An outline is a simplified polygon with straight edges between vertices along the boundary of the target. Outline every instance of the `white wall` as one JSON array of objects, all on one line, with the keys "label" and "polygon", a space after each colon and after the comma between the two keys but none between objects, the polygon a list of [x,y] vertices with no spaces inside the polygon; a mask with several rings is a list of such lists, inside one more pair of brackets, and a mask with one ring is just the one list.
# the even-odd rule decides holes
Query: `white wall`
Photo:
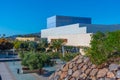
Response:
[{"label": "white wall", "polygon": [[52,41],[50,40],[53,39],[67,39],[67,44],[65,45],[74,46],[85,46],[89,47],[90,45],[91,35],[90,37],[91,33],[88,34],[82,34],[68,35],[64,35],[60,36],[62,35],[58,36],[48,36],[48,42]]},{"label": "white wall", "polygon": [[43,38],[47,38],[49,36],[55,36],[64,35],[62,36],[67,35],[80,34],[82,34],[86,33],[86,27],[79,27],[79,24],[74,24],[72,25],[62,26],[60,27],[47,29],[41,30],[41,37]]}]

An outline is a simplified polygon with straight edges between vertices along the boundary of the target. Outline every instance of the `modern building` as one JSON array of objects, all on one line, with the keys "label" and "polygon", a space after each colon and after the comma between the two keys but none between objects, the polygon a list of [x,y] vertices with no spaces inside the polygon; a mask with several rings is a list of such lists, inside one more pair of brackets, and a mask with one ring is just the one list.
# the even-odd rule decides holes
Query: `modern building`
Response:
[{"label": "modern building", "polygon": [[[72,18],[72,22],[67,19],[70,19],[71,17],[69,18],[68,16],[66,19],[66,16],[59,16],[63,18],[61,19],[62,18],[57,18],[57,16],[53,16],[53,17],[48,18],[47,23],[47,29],[41,30],[41,37],[43,38],[47,38],[49,43],[50,42],[51,42],[52,39],[67,39],[67,43],[64,45],[69,46],[84,47],[90,47],[90,43],[91,37],[92,34],[98,32],[98,31],[103,32],[107,32],[107,31],[111,32],[113,31],[120,30],[120,26],[119,24],[117,25],[106,25],[92,24],[91,22],[91,18],[80,18],[82,17],[75,19],[77,18]],[[77,19],[81,19],[82,20],[77,20]],[[59,23],[61,24],[58,24]]]},{"label": "modern building", "polygon": [[55,15],[57,16],[53,16],[47,19],[47,28],[51,28],[63,26],[72,24],[81,23],[87,24],[91,24],[91,18],[83,17],[77,17],[65,16]]}]

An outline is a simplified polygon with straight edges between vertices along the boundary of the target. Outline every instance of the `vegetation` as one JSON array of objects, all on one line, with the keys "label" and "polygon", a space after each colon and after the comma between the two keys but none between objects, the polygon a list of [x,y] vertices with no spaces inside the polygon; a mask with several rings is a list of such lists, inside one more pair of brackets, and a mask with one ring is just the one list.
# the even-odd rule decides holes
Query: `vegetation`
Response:
[{"label": "vegetation", "polygon": [[6,50],[13,49],[13,43],[9,42],[7,39],[3,38],[1,38],[0,41],[0,50]]},{"label": "vegetation", "polygon": [[51,59],[56,59],[60,58],[60,53],[58,52],[50,52],[48,53]]},{"label": "vegetation", "polygon": [[60,57],[60,59],[67,62],[71,60],[80,53],[65,53],[65,54],[64,58],[61,54]]},{"label": "vegetation", "polygon": [[23,51],[36,51],[45,52],[46,50],[47,45],[48,47],[47,41],[46,41],[42,39],[43,40],[38,41],[40,42],[28,41],[17,41],[17,40],[13,42],[14,46],[14,50],[15,49],[18,51],[22,50]]},{"label": "vegetation", "polygon": [[20,46],[22,42],[20,41],[15,41],[13,42],[14,46],[14,50],[15,49],[18,51],[20,48]]},{"label": "vegetation", "polygon": [[37,44],[37,51],[45,52],[47,47],[48,47],[48,44],[46,39],[41,39]]},{"label": "vegetation", "polygon": [[60,50],[64,42],[64,40],[62,39],[55,39],[51,41],[51,44],[53,48],[55,51],[55,52],[59,52],[57,51]]},{"label": "vegetation", "polygon": [[87,55],[91,58],[92,62],[99,65],[105,62],[110,58],[111,58],[115,55],[118,55],[119,57],[120,53],[120,44],[119,46],[120,42],[120,31],[117,31],[113,32],[109,32],[105,33],[97,32],[97,33],[92,35],[92,39],[90,45],[91,43],[91,47],[87,50]]},{"label": "vegetation", "polygon": [[48,55],[44,53],[40,53],[30,52],[25,52],[27,53],[22,54],[24,53],[19,53],[22,58],[22,65],[26,66],[32,70],[35,69],[43,69],[41,68],[45,66],[45,65],[50,63],[50,59],[49,55]]}]

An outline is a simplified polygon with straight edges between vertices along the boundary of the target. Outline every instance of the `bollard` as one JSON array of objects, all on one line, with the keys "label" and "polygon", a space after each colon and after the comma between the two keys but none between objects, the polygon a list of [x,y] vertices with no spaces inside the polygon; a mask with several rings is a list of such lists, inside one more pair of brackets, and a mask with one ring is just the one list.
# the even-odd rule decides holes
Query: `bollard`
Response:
[{"label": "bollard", "polygon": [[20,69],[18,68],[17,70],[17,74],[19,74],[20,73]]}]

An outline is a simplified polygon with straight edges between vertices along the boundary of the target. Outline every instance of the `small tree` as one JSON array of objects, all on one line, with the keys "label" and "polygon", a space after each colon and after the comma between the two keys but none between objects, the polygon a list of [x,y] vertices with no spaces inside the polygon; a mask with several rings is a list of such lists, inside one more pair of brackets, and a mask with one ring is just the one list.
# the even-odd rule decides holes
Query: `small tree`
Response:
[{"label": "small tree", "polygon": [[27,51],[28,50],[29,42],[22,42],[20,45],[20,49],[23,51]]},{"label": "small tree", "polygon": [[13,42],[14,44],[14,48],[17,50],[21,49],[20,48],[20,46],[22,42],[20,41],[15,41]]},{"label": "small tree", "polygon": [[52,45],[54,50],[56,51],[54,52],[58,52],[58,50],[60,50],[64,42],[64,40],[62,39],[54,39],[51,41],[51,45]]},{"label": "small tree", "polygon": [[45,65],[45,63],[50,63],[50,59],[49,55],[48,55],[44,53],[39,53],[31,52],[27,52],[29,53],[25,53],[23,58],[22,59],[22,65],[26,66],[32,70],[37,69],[42,69]]},{"label": "small tree", "polygon": [[42,52],[46,51],[46,49],[48,46],[47,40],[45,39],[41,39],[37,44],[37,50]]},{"label": "small tree", "polygon": [[35,42],[29,42],[28,45],[29,43],[28,48],[30,51],[35,51],[37,47],[37,43]]}]

